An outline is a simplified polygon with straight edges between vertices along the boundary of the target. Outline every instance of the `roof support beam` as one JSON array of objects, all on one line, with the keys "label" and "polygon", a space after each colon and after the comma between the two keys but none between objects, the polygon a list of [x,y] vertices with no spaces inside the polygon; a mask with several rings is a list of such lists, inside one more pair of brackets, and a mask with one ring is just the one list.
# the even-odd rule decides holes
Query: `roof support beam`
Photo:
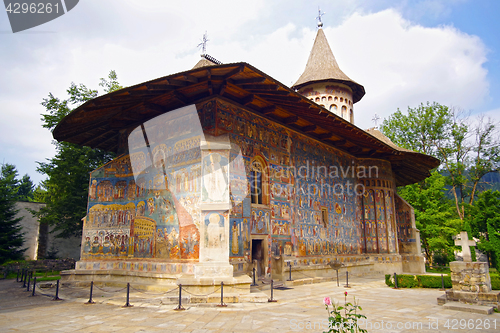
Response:
[{"label": "roof support beam", "polygon": [[266,107],[260,110],[261,113],[265,115],[267,115],[272,113],[276,110],[276,106],[272,105],[267,107]]},{"label": "roof support beam", "polygon": [[302,127],[301,130],[306,133],[310,132],[314,132],[317,128],[317,126],[315,125],[310,125],[308,126]]},{"label": "roof support beam", "polygon": [[224,78],[225,80],[229,80],[234,81],[230,79],[233,76],[238,74],[243,71],[244,67],[242,66],[238,66],[238,67],[234,69],[225,75]]},{"label": "roof support beam", "polygon": [[240,104],[247,106],[253,102],[255,98],[255,95],[251,94],[250,95],[245,97],[241,99]]},{"label": "roof support beam", "polygon": [[231,83],[237,85],[244,85],[248,84],[261,83],[265,81],[267,79],[264,77],[257,77],[255,78],[242,79],[234,80],[236,79],[231,79]]},{"label": "roof support beam", "polygon": [[285,118],[281,121],[285,124],[291,124],[297,122],[299,120],[298,116],[292,116]]},{"label": "roof support beam", "polygon": [[333,134],[331,133],[325,133],[317,135],[318,138],[322,140],[331,138]]}]

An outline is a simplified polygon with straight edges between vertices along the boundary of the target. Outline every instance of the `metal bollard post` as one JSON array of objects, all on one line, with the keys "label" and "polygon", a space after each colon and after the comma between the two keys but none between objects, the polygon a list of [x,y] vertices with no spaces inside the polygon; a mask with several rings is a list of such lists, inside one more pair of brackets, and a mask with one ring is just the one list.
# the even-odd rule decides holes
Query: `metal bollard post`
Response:
[{"label": "metal bollard post", "polygon": [[127,283],[127,289],[126,304],[122,307],[132,307],[134,306],[130,304],[129,299],[130,287],[130,283]]},{"label": "metal bollard post", "polygon": [[24,274],[24,277],[23,284],[22,288],[26,288],[27,274],[27,269]]},{"label": "metal bollard post", "polygon": [[21,269],[21,273],[20,282],[23,282],[24,276],[24,269],[25,268]]},{"label": "metal bollard post", "polygon": [[221,307],[228,307],[226,306],[228,305],[224,304],[223,299],[223,287],[224,285],[222,281],[221,283],[221,303],[216,306]]},{"label": "metal bollard post", "polygon": [[351,288],[350,287],[348,279],[348,271],[346,271],[346,285],[343,287],[347,288]]},{"label": "metal bollard post", "polygon": [[182,284],[179,284],[179,300],[178,307],[173,310],[178,311],[186,310],[182,307],[182,299],[181,301],[182,297]]},{"label": "metal bollard post", "polygon": [[36,283],[36,278],[35,276],[33,282],[33,286],[32,295],[30,296],[37,296],[35,295]]},{"label": "metal bollard post", "polygon": [[251,286],[257,286],[256,282],[255,273],[255,266],[253,269],[253,284],[252,282]]},{"label": "metal bollard post", "polygon": [[90,288],[90,294],[89,301],[84,304],[95,304],[95,302],[94,302],[92,297],[93,295],[93,281],[91,281]]},{"label": "metal bollard post", "polygon": [[337,285],[339,288],[339,276],[338,269],[336,270],[337,280]]},{"label": "metal bollard post", "polygon": [[19,268],[17,271],[16,282],[19,282]]},{"label": "metal bollard post", "polygon": [[57,280],[56,285],[56,293],[53,299],[51,300],[56,301],[62,300],[58,297],[59,291],[59,280]]},{"label": "metal bollard post", "polygon": [[29,293],[30,289],[30,283],[32,275],[32,273],[31,271],[29,275],[28,273],[27,289],[26,291],[28,291]]},{"label": "metal bollard post", "polygon": [[444,279],[443,274],[441,274],[441,278],[442,286],[441,290],[445,290]]},{"label": "metal bollard post", "polygon": [[274,290],[273,283],[273,279],[271,279],[271,298],[267,300],[269,301],[267,302],[277,302],[277,300],[274,300],[273,295],[273,288]]},{"label": "metal bollard post", "polygon": [[288,281],[293,281],[292,278],[292,266],[290,261],[289,266],[289,277]]},{"label": "metal bollard post", "polygon": [[394,273],[395,288],[396,289],[398,289],[397,275],[398,274]]}]

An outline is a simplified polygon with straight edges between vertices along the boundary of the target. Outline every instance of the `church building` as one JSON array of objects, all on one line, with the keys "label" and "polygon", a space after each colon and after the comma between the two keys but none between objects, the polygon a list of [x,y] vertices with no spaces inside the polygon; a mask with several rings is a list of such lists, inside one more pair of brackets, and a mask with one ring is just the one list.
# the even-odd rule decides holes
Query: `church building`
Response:
[{"label": "church building", "polygon": [[376,129],[364,130],[354,125],[354,104],[365,96],[365,88],[351,79],[339,68],[320,24],[304,73],[291,88],[247,63],[224,64],[205,54],[192,69],[128,87],[96,98],[83,104],[63,119],[53,132],[55,139],[118,153],[117,158],[91,173],[87,214],[84,220],[80,260],[66,280],[133,280],[147,283],[180,282],[198,285],[221,279],[230,284],[249,284],[254,268],[257,276],[286,280],[291,266],[293,279],[334,276],[332,267],[341,267],[354,274],[406,272],[421,273],[425,271],[412,207],[397,195],[396,187],[422,181],[440,162],[435,158],[398,147]]}]

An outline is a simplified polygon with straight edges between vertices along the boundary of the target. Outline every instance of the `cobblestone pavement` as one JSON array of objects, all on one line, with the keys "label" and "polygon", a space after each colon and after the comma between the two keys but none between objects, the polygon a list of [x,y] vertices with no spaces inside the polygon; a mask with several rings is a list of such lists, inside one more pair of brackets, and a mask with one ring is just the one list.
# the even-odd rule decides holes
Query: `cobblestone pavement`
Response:
[{"label": "cobblestone pavement", "polygon": [[[124,308],[126,291],[117,292],[118,288],[96,288],[94,296],[96,304],[87,305],[89,288],[61,287],[60,294],[62,301],[52,301],[49,296],[54,294],[54,289],[39,289],[40,293],[47,294],[33,297],[14,280],[0,280],[0,332],[207,332],[319,332],[326,331],[327,312],[322,302],[325,296],[329,296],[336,302],[344,303],[344,291],[348,292],[348,302],[354,295],[363,309],[361,313],[367,316],[367,321],[361,323],[361,328],[368,328],[368,332],[500,332],[500,314],[484,315],[449,310],[437,305],[436,298],[444,293],[434,289],[393,289],[386,286],[381,278],[350,278],[351,288],[337,287],[336,282],[329,282],[296,286],[291,289],[274,291],[275,303],[246,303],[230,304],[225,308],[204,304],[185,304],[186,311],[174,311],[174,300],[158,293],[132,292],[130,302],[134,307]],[[270,291],[265,292],[269,297]]]}]

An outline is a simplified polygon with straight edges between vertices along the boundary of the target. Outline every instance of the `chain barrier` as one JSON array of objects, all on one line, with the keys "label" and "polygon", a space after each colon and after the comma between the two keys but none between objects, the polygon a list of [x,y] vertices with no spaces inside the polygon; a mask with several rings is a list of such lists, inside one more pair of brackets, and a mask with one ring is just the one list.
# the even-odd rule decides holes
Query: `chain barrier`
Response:
[{"label": "chain barrier", "polygon": [[161,295],[167,294],[174,291],[178,290],[178,287],[176,287],[168,291],[161,293],[151,293],[139,290],[131,286],[130,287],[130,288],[137,292],[148,295],[159,296],[163,296]]},{"label": "chain barrier", "polygon": [[113,291],[108,291],[101,288],[94,284],[94,287],[104,292],[111,293],[120,292],[126,289],[128,288],[126,287],[124,287],[124,288]]},{"label": "chain barrier", "polygon": [[221,289],[220,287],[214,291],[208,294],[195,294],[190,292],[183,287],[182,286],[182,290],[183,290],[189,294],[193,296],[199,296],[197,297],[207,296],[213,294],[217,292]]}]

